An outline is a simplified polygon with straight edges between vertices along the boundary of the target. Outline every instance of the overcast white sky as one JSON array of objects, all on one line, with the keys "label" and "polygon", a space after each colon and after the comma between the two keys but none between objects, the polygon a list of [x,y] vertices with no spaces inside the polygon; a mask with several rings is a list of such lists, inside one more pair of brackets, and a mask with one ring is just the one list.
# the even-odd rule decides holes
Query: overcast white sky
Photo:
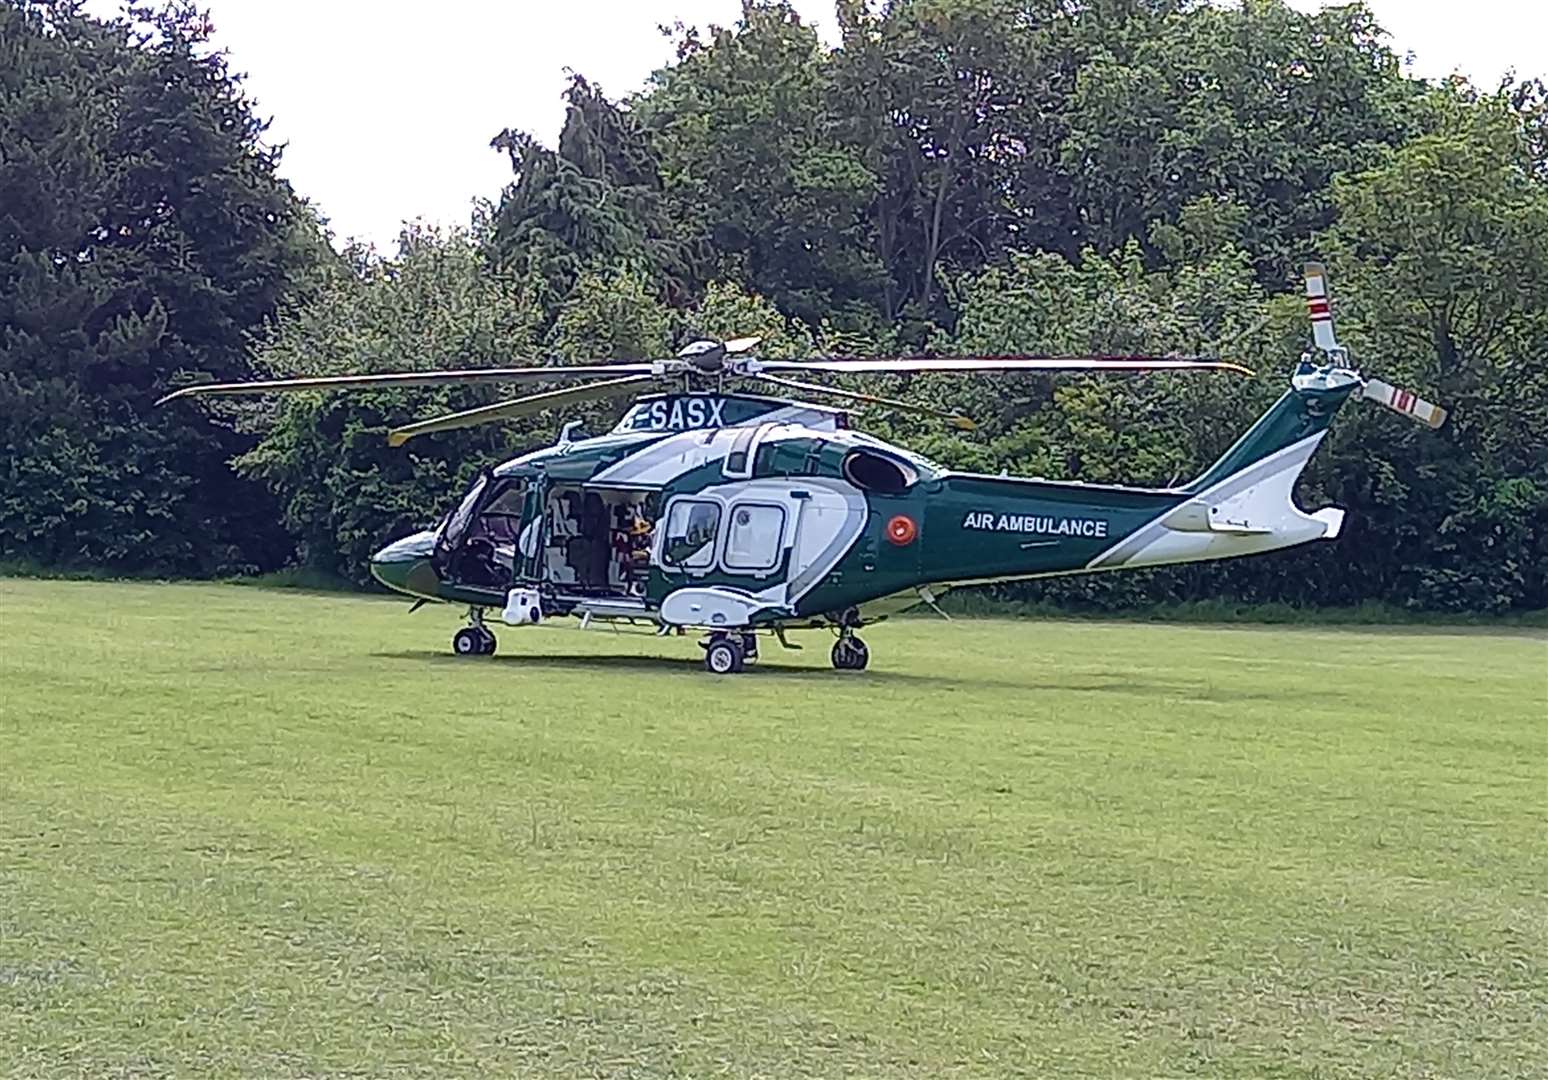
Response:
[{"label": "overcast white sky", "polygon": [[[495,198],[511,175],[505,156],[487,145],[502,127],[517,126],[553,144],[563,119],[564,68],[574,68],[615,97],[639,88],[651,72],[671,60],[671,43],[656,30],[661,23],[732,24],[740,12],[739,0],[371,0],[204,0],[235,69],[245,73],[261,114],[273,117],[269,139],[286,145],[281,171],[329,217],[338,241],[357,236],[392,252],[402,220],[417,218],[440,224],[465,224],[475,197]],[[1412,54],[1412,71],[1431,78],[1458,71],[1491,88],[1509,68],[1521,76],[1548,75],[1548,2],[1537,0],[1368,0],[1400,53]],[[794,0],[803,17],[832,40],[832,0]],[[119,0],[93,0],[94,10],[117,11]],[[1325,0],[1290,0],[1308,11],[1325,6]]]}]

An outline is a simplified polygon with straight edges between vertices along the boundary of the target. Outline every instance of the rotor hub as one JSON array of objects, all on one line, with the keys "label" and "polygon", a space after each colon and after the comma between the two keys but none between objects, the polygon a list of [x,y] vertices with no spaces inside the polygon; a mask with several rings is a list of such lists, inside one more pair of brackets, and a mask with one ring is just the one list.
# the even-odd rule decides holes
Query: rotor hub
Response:
[{"label": "rotor hub", "polygon": [[723,372],[726,366],[727,350],[725,344],[717,341],[699,340],[689,344],[677,352],[677,358],[685,363],[690,370],[704,374],[717,374]]}]

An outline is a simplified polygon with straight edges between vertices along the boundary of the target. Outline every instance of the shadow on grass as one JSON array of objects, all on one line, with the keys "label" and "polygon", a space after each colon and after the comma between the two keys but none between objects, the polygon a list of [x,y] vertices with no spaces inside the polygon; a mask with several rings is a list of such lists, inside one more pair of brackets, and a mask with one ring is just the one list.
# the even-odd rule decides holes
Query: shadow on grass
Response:
[{"label": "shadow on grass", "polygon": [[[1101,676],[1019,681],[988,678],[959,678],[947,675],[872,669],[862,673],[761,663],[750,666],[741,677],[761,680],[774,679],[833,685],[848,683],[858,686],[896,684],[931,686],[943,690],[982,689],[1110,694],[1149,697],[1160,696],[1197,698],[1203,686],[1190,681]],[[416,662],[439,667],[460,667],[480,664],[552,672],[632,672],[707,676],[701,660],[693,658],[656,656],[543,653],[466,657],[430,650],[397,650],[372,653],[375,658]],[[1248,691],[1236,694],[1209,687],[1208,694],[1210,701],[1268,699],[1276,696]]]}]

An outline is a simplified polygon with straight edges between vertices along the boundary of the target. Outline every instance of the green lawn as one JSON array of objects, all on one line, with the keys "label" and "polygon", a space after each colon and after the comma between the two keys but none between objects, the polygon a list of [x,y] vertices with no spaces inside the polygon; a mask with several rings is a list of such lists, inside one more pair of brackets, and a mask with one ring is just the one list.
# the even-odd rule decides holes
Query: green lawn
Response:
[{"label": "green lawn", "polygon": [[1542,635],[906,620],[870,630],[871,672],[832,673],[822,636],[736,677],[706,675],[692,641],[569,629],[503,630],[497,658],[457,660],[446,654],[454,613],[382,601],[213,586],[0,581],[0,1076],[519,1076],[1548,1077],[1548,642]]}]

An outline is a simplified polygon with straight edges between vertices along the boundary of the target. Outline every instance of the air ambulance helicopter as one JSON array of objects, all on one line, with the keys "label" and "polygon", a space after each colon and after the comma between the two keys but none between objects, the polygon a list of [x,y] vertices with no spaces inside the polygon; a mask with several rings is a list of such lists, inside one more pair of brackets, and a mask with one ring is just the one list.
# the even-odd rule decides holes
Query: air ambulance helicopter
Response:
[{"label": "air ambulance helicopter", "polygon": [[410,424],[388,434],[392,445],[435,433],[667,385],[636,400],[609,434],[573,440],[569,423],[557,442],[484,470],[440,525],[390,543],[372,556],[371,571],[381,583],[416,600],[466,606],[468,623],[451,640],[458,655],[489,655],[497,648],[486,614],[495,609],[508,626],[534,626],[558,617],[648,626],[660,635],[701,631],[706,669],[731,674],[758,657],[760,634],[796,649],[787,632],[823,628],[835,636],[830,659],[835,669],[864,670],[871,655],[858,630],[962,585],[1237,557],[1338,537],[1345,513],[1336,507],[1305,513],[1292,501],[1292,487],[1344,402],[1356,395],[1438,428],[1446,411],[1356,370],[1334,336],[1324,269],[1306,267],[1306,293],[1319,359],[1304,353],[1283,396],[1198,478],[1174,488],[1138,488],[957,472],[850,427],[846,410],[784,396],[791,391],[933,415],[966,430],[972,422],[955,412],[791,378],[839,374],[1051,372],[1249,371],[1223,360],[1164,357],[925,357],[788,360],[759,359],[757,338],[693,343],[672,358],[643,362],[351,375],[189,386],[162,398],[497,382],[588,381]]}]

